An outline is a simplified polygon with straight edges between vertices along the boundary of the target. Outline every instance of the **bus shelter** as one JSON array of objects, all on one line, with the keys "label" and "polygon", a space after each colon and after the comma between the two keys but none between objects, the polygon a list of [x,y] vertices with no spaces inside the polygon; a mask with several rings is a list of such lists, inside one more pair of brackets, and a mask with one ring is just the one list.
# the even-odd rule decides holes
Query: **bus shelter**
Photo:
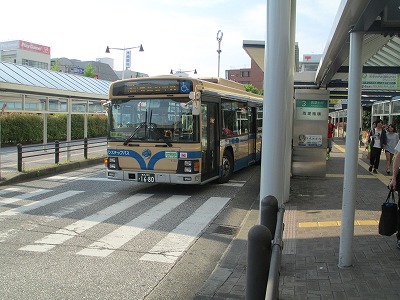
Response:
[{"label": "bus shelter", "polygon": [[[268,176],[268,170],[281,170],[283,161],[292,161],[292,152],[280,150],[290,148],[290,142],[293,138],[293,118],[286,116],[293,116],[293,89],[321,89],[329,91],[331,100],[340,96],[347,100],[346,119],[346,146],[344,180],[342,196],[343,209],[339,259],[339,267],[347,267],[352,265],[352,242],[354,231],[354,224],[359,140],[362,100],[377,101],[387,100],[397,96],[400,91],[398,80],[400,61],[400,41],[398,37],[400,30],[400,0],[342,0],[318,68],[312,80],[297,80],[294,71],[295,26],[296,20],[296,0],[278,1],[267,1],[267,39],[264,46],[247,43],[243,45],[245,50],[255,61],[264,72],[264,118],[279,128],[284,128],[289,138],[284,138],[264,128],[262,156],[269,159],[262,159],[260,200],[269,195],[275,196],[282,204],[289,199],[290,176],[291,168],[290,164],[284,164],[284,170],[276,172],[273,176]],[[286,53],[283,49],[288,49]]]}]

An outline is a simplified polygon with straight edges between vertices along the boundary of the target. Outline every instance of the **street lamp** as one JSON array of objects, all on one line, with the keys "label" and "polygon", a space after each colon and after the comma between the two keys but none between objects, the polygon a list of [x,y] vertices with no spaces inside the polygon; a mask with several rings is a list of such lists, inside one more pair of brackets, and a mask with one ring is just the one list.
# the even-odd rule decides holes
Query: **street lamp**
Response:
[{"label": "street lamp", "polygon": [[192,73],[197,74],[197,70],[196,69],[192,70],[175,70],[171,69],[170,74],[174,74],[174,73],[179,76],[184,76],[182,75],[188,72],[194,72]]},{"label": "street lamp", "polygon": [[135,48],[139,48],[139,52],[143,52],[144,50],[142,44],[139,45],[141,46],[132,47],[116,48],[112,48],[108,46],[107,47],[105,52],[108,53],[110,53],[110,49],[117,50],[123,50],[123,66],[122,75],[122,79],[124,79],[125,66],[126,50],[135,49]]},{"label": "street lamp", "polygon": [[223,37],[223,33],[220,29],[217,33],[218,49],[217,51],[218,55],[218,78],[220,75],[220,53],[223,51],[220,48],[222,39]]}]

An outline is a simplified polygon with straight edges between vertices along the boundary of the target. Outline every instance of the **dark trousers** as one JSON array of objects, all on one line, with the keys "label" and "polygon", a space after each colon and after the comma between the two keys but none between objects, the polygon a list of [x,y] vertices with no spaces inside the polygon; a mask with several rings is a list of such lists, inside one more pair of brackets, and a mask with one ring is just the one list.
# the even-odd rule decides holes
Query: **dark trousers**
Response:
[{"label": "dark trousers", "polygon": [[381,151],[382,153],[382,148],[371,147],[370,160],[370,165],[371,165],[375,168],[373,169],[378,169],[380,161]]}]

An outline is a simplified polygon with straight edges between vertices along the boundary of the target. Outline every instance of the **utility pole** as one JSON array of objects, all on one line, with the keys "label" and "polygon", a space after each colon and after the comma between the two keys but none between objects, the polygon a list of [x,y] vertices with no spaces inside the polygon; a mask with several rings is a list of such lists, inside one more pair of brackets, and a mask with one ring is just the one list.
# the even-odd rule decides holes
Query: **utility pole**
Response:
[{"label": "utility pole", "polygon": [[218,49],[217,51],[218,55],[218,77],[220,77],[220,53],[223,51],[219,48],[221,47],[221,42],[223,37],[223,33],[220,29],[217,33]]}]

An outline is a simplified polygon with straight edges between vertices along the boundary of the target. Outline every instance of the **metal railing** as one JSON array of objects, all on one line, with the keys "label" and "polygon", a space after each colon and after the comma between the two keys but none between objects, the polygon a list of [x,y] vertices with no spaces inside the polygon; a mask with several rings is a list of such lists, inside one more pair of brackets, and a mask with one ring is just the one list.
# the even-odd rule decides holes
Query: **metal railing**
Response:
[{"label": "metal railing", "polygon": [[279,298],[279,280],[281,261],[283,246],[283,237],[284,225],[283,221],[284,211],[284,207],[278,207],[278,202],[276,198],[272,196],[267,196],[260,202],[260,225],[255,225],[249,230],[248,237],[247,269],[246,284],[246,299],[257,300],[274,300]]},{"label": "metal railing", "polygon": [[[63,142],[56,141],[53,143],[41,144],[24,146],[20,144],[17,145],[17,167],[19,172],[23,172],[25,168],[26,164],[31,164],[33,168],[39,168],[47,165],[60,164],[60,158],[65,159],[65,162],[72,162],[71,155],[76,156],[76,160],[87,160],[90,152],[91,157],[99,157],[106,156],[107,140],[106,138],[102,138],[90,139],[85,138],[82,140],[75,140],[70,142],[62,141]],[[39,157],[44,158],[39,160],[33,159]]]}]

